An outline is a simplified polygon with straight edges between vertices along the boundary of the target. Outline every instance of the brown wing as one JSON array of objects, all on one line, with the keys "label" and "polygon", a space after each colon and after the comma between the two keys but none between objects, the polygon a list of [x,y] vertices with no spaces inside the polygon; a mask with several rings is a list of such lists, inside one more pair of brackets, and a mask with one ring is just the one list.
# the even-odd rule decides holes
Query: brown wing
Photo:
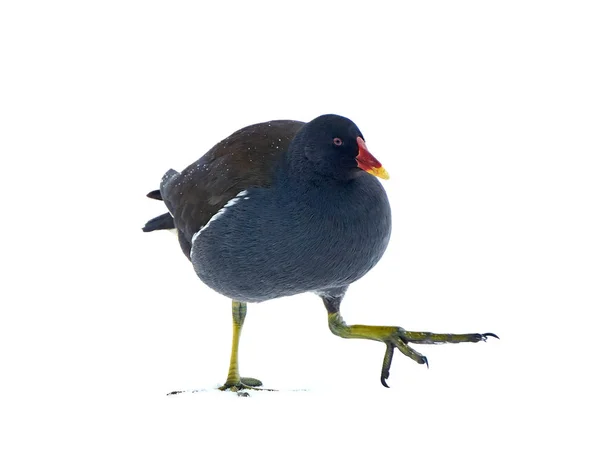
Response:
[{"label": "brown wing", "polygon": [[160,194],[173,217],[182,249],[189,258],[192,236],[198,231],[230,200],[242,191],[252,187],[267,187],[271,184],[276,163],[304,123],[296,121],[280,120],[252,125],[241,129],[217,144],[198,160],[180,173],[171,170],[164,175],[160,188]]}]

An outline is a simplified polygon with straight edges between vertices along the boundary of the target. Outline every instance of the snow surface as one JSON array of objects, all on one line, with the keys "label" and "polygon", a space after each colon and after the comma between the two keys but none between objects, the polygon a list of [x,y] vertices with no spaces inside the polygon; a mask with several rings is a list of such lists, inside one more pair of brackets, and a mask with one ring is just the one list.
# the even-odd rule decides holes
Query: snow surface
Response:
[{"label": "snow surface", "polygon": [[[305,2],[290,9],[286,2],[221,3],[136,1],[58,2],[3,2],[0,8],[0,101],[2,189],[0,352],[0,448],[7,449],[368,448],[420,449],[599,448],[597,427],[598,383],[597,339],[600,261],[599,14],[595,2],[468,1],[454,2]],[[325,308],[310,295],[250,305],[241,345],[241,374],[257,377],[277,392],[258,392],[245,399],[213,389],[226,377],[230,345],[230,303],[202,285],[170,233],[141,233],[145,221],[166,211],[160,203],[146,198],[168,168],[183,168],[231,132],[251,123],[280,118],[307,120],[328,112],[349,116],[359,125],[372,152],[392,175],[386,183],[395,218],[391,247],[377,267],[350,289],[341,309],[347,323],[392,324],[415,330],[447,332],[496,332],[501,338],[487,343],[415,347],[429,358],[429,370],[396,353],[387,390],[378,381],[385,346],[372,342],[342,340],[328,332]],[[167,397],[174,390],[191,391]]]}]

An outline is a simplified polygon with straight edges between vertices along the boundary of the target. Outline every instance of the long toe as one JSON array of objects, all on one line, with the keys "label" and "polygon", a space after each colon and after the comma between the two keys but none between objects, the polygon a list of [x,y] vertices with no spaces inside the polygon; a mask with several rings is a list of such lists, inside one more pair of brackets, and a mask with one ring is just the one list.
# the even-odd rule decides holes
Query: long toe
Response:
[{"label": "long toe", "polygon": [[241,377],[241,383],[244,385],[252,387],[259,387],[263,385],[263,383],[259,380],[255,378],[247,377]]}]

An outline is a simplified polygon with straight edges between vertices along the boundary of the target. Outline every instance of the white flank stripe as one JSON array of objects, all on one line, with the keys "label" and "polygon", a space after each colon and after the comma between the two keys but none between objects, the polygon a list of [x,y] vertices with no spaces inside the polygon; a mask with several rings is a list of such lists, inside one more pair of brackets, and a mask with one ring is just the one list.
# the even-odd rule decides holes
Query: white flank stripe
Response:
[{"label": "white flank stripe", "polygon": [[210,226],[210,224],[221,216],[226,212],[226,209],[231,207],[241,200],[243,198],[247,199],[250,197],[244,197],[248,194],[248,190],[243,190],[233,198],[226,203],[223,208],[220,209],[217,213],[213,215],[207,223],[197,232],[193,235],[192,240],[192,250],[194,242],[199,235],[206,229]]}]

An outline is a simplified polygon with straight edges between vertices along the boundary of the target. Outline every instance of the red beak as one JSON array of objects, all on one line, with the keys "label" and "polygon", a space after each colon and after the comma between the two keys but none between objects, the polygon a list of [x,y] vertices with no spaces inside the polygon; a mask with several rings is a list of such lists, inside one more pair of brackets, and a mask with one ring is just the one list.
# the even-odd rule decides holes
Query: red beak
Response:
[{"label": "red beak", "polygon": [[369,152],[365,142],[360,136],[357,137],[357,141],[359,149],[359,152],[356,158],[357,164],[359,168],[375,176],[379,177],[383,179],[389,179],[389,175],[387,171],[383,168],[381,163]]}]

